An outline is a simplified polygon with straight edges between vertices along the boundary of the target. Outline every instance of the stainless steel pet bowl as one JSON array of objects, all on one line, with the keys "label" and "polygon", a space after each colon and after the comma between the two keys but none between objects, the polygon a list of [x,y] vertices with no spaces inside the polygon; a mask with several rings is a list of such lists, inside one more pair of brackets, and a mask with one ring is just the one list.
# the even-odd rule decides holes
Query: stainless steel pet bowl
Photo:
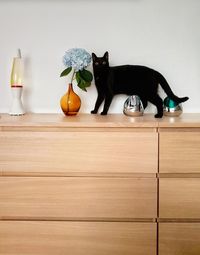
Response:
[{"label": "stainless steel pet bowl", "polygon": [[167,96],[164,100],[164,102],[163,111],[165,116],[174,117],[176,117],[181,115],[183,110],[182,111],[182,107],[181,104],[178,104],[168,97]]},{"label": "stainless steel pet bowl", "polygon": [[128,116],[134,116],[134,117],[138,116],[142,116],[144,112],[144,108],[141,99],[140,101],[140,97],[136,95],[131,95],[133,96],[129,96],[126,100],[124,104],[124,106],[123,113]]}]

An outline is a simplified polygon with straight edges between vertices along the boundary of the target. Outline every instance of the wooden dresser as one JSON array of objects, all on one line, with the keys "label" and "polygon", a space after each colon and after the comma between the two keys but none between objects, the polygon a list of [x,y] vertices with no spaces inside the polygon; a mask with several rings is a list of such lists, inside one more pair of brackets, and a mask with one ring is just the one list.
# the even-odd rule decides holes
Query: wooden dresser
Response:
[{"label": "wooden dresser", "polygon": [[200,114],[185,114],[182,118],[174,119],[164,119],[159,124],[159,183],[158,192],[159,201],[158,220],[159,224],[158,229],[158,236],[159,254],[164,255],[196,255],[200,254]]},{"label": "wooden dresser", "polygon": [[60,114],[32,114],[19,117],[13,117],[3,114],[0,118],[0,255],[141,255],[200,255],[200,114],[185,114],[178,118],[165,118],[158,120],[147,114],[143,117],[131,118],[121,115],[96,116],[84,114],[73,117],[65,117]]}]

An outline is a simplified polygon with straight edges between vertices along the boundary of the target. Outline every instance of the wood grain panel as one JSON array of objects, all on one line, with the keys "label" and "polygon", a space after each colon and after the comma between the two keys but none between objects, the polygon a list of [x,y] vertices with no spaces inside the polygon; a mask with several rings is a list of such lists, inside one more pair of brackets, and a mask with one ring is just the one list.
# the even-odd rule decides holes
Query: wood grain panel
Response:
[{"label": "wood grain panel", "polygon": [[67,254],[74,255],[131,255],[156,255],[156,224],[152,223],[120,223],[84,222],[30,222],[0,221],[0,254],[3,255],[42,255],[46,254],[51,255],[63,255]]},{"label": "wood grain panel", "polygon": [[164,132],[159,134],[160,140],[160,145],[159,172],[162,173],[200,173],[200,133],[196,132]]},{"label": "wood grain panel", "polygon": [[159,218],[200,218],[200,178],[164,178],[159,181]]},{"label": "wood grain panel", "polygon": [[113,218],[156,218],[156,199],[157,193],[156,188],[156,179],[130,178],[92,178],[84,177],[82,178],[68,177],[0,177],[0,217],[10,219],[10,218],[29,219],[33,218],[40,219],[72,219],[77,218],[84,219]]},{"label": "wood grain panel", "polygon": [[199,255],[200,253],[200,223],[159,223],[159,255]]},{"label": "wood grain panel", "polygon": [[40,174],[48,175],[53,174],[60,175],[65,174],[102,173],[155,173],[157,170],[157,158],[158,154],[157,133],[139,132],[88,132],[0,132],[0,168],[4,174],[25,175],[35,175]]},{"label": "wood grain panel", "polygon": [[[128,117],[123,114],[108,114],[107,116],[103,116],[99,114],[96,115],[92,114],[85,114],[81,113],[76,116],[71,117],[67,117],[63,114],[44,114],[46,113],[39,114],[30,113],[20,116],[11,116],[7,114],[1,114],[0,119],[0,127],[4,128],[5,130],[11,128],[19,127],[22,131],[28,127],[34,129],[38,127],[44,129],[53,127],[64,128],[89,128],[87,127],[94,128],[119,128],[123,127],[127,128],[145,128],[143,127],[152,128],[156,128],[158,125],[158,120],[154,118],[153,114],[146,114],[140,118]],[[197,114],[196,118],[197,120],[198,116]]]}]

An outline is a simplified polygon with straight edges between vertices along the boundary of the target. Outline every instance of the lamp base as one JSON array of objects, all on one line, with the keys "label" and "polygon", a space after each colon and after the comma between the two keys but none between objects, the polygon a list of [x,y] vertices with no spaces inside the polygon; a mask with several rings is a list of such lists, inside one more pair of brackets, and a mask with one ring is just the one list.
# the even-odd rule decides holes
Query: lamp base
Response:
[{"label": "lamp base", "polygon": [[13,98],[11,106],[9,113],[9,114],[13,116],[17,116],[24,115],[25,113],[21,99],[22,91],[23,87],[11,87],[12,94]]}]

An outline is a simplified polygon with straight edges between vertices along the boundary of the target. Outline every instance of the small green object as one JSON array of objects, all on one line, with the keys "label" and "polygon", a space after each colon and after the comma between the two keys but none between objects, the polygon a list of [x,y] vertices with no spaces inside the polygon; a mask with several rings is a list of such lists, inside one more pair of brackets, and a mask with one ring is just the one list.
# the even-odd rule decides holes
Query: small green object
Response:
[{"label": "small green object", "polygon": [[170,108],[174,108],[179,104],[173,101],[173,100],[168,97],[167,96],[164,100],[164,106]]}]

